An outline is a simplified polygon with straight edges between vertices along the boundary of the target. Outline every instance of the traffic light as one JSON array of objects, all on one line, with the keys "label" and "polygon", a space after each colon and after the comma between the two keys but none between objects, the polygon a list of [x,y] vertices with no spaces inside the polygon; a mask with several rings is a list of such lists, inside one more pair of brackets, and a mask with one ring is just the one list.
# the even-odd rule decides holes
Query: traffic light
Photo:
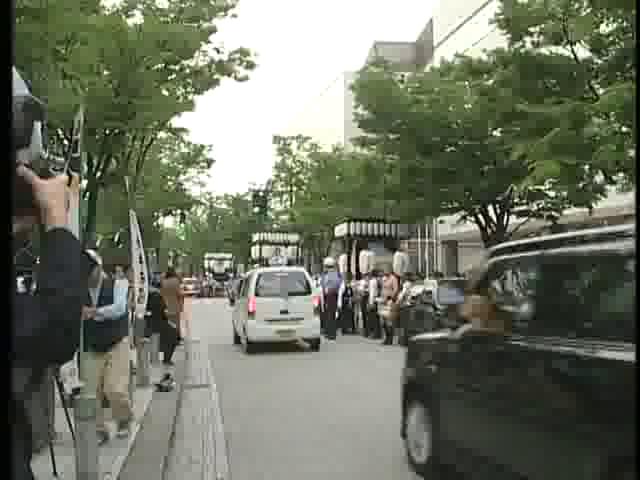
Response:
[{"label": "traffic light", "polygon": [[266,217],[268,209],[268,196],[267,191],[263,190],[254,190],[252,193],[252,209],[253,213],[259,216]]}]

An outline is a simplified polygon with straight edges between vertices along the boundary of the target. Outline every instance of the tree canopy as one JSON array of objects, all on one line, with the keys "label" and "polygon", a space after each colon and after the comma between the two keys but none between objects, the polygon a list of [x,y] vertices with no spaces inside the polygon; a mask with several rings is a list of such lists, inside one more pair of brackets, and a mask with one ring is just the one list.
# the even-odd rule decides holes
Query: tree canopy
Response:
[{"label": "tree canopy", "polygon": [[[554,223],[566,208],[573,206],[590,208],[607,193],[607,187],[632,182],[635,178],[635,164],[630,153],[636,142],[630,128],[636,115],[629,82],[635,82],[635,73],[627,73],[635,57],[628,54],[635,49],[628,35],[635,32],[635,20],[624,20],[623,6],[589,4],[576,0],[544,0],[529,2],[505,0],[495,21],[509,38],[510,48],[490,51],[480,58],[460,56],[422,72],[411,73],[401,82],[388,63],[378,60],[362,69],[353,87],[357,108],[356,120],[365,134],[357,141],[361,148],[379,153],[385,158],[396,182],[384,191],[398,204],[418,204],[422,207],[413,210],[414,221],[451,213],[476,223],[486,246],[506,240],[525,222],[538,217]],[[585,21],[586,11],[597,33],[608,26],[620,39],[609,43],[609,51],[604,54],[601,43],[609,36],[599,33],[573,35]]]},{"label": "tree canopy", "polygon": [[[76,1],[64,0],[41,1],[18,0],[16,6],[16,65],[32,83],[34,92],[48,101],[49,128],[58,144],[68,145],[74,110],[81,104],[85,106],[86,196],[88,203],[85,231],[89,238],[95,232],[99,194],[104,190],[123,188],[125,177],[129,177],[134,191],[142,187],[142,180],[148,171],[158,168],[163,156],[154,146],[167,132],[185,141],[184,132],[172,127],[172,120],[182,113],[193,110],[195,97],[218,86],[222,78],[247,80],[247,73],[255,67],[252,54],[244,48],[228,51],[220,44],[213,43],[218,21],[233,15],[235,1],[190,0],[160,3],[149,0],[127,0],[107,9],[97,0]],[[147,169],[147,161],[154,163]]]}]

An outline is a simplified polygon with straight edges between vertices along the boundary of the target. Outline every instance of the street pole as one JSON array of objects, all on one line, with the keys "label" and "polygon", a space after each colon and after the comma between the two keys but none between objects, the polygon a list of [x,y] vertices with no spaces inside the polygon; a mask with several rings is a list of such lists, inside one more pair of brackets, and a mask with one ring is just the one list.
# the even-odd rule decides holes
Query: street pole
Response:
[{"label": "street pole", "polygon": [[[80,346],[78,357],[78,373],[80,384],[80,391],[74,402],[75,438],[75,463],[77,480],[98,480],[100,476],[99,451],[96,425],[98,408],[97,389],[98,384],[97,363],[84,344],[83,325],[81,323]],[[81,145],[84,116],[83,108],[81,108],[74,122],[71,155],[71,161],[76,163],[79,167],[71,186],[72,196],[70,204],[70,221],[73,233],[81,240],[80,221],[80,185],[82,170],[81,166],[85,164],[85,160]]]},{"label": "street pole", "polygon": [[[130,368],[130,395],[133,404],[133,393],[135,389],[135,384],[140,387],[149,387],[151,383],[150,350],[150,341],[145,337],[146,323],[146,312],[138,313],[138,308],[134,308],[132,313],[133,325],[133,336],[132,348],[135,348],[136,354],[136,376],[137,382],[134,383],[132,371]],[[135,242],[137,237],[137,218],[135,223],[131,218],[136,216],[130,212],[135,212],[135,203],[136,199],[128,177],[125,177],[125,185],[127,193],[130,214],[130,232],[131,264],[138,262],[138,258],[133,254]],[[137,305],[138,291],[138,279],[134,277],[134,293]],[[143,249],[137,254],[140,255],[146,255]],[[145,283],[150,280],[145,276]],[[134,268],[134,273],[138,270]]]}]

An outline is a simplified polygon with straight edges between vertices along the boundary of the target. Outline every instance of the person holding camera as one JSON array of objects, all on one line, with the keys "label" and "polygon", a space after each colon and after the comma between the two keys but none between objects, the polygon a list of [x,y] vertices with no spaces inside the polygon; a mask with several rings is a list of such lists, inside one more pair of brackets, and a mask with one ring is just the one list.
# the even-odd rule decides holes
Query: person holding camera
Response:
[{"label": "person holding camera", "polygon": [[[90,264],[89,293],[87,304],[82,311],[82,318],[84,322],[84,344],[86,349],[91,352],[97,365],[97,399],[107,398],[117,425],[117,436],[123,438],[129,434],[133,415],[129,394],[129,377],[130,361],[128,299],[129,282],[113,281],[104,274],[101,257],[93,250],[85,250],[85,254]],[[101,445],[108,441],[110,437],[102,408],[98,414],[97,433]]]},{"label": "person holding camera", "polygon": [[66,363],[72,359],[80,343],[80,316],[86,288],[86,273],[83,268],[81,243],[68,228],[69,179],[67,175],[52,176],[46,172],[46,141],[43,137],[45,118],[44,105],[32,95],[19,73],[13,67],[13,115],[12,122],[13,144],[13,194],[12,237],[15,269],[15,252],[26,243],[34,229],[42,228],[38,284],[35,292],[14,292],[10,358],[12,370],[9,416],[11,420],[12,480],[34,480],[30,464],[32,455],[32,429],[27,409],[27,405],[37,387],[44,379],[47,367]]}]

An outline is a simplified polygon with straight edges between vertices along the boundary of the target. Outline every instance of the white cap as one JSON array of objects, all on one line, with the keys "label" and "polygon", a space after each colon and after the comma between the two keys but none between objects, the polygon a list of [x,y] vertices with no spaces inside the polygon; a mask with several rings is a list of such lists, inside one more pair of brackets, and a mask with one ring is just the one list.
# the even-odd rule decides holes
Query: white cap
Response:
[{"label": "white cap", "polygon": [[327,268],[334,267],[335,267],[335,260],[331,257],[326,257],[323,262],[324,267],[329,267]]}]

